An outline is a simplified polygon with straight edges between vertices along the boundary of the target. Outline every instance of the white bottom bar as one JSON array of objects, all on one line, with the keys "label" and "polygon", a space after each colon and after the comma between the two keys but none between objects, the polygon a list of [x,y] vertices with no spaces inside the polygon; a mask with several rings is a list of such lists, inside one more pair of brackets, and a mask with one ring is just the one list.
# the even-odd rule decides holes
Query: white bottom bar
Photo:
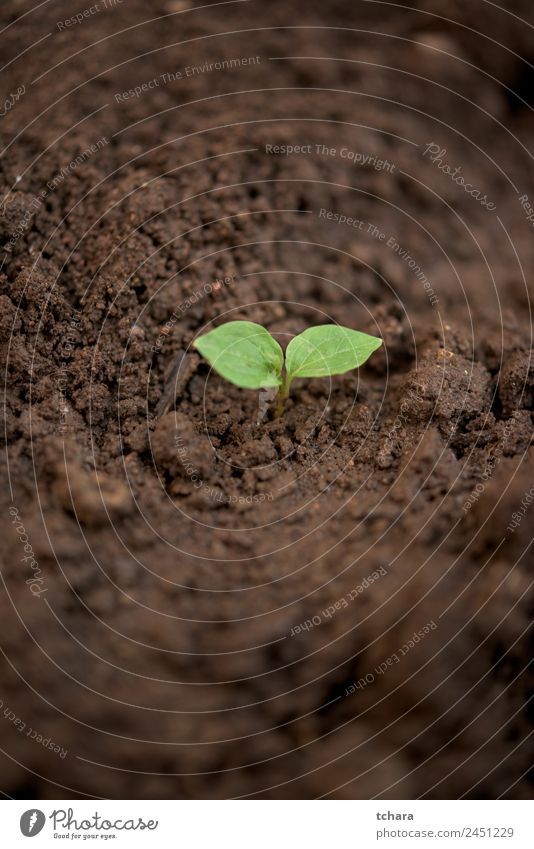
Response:
[{"label": "white bottom bar", "polygon": [[[172,847],[232,849],[284,849],[340,846],[344,849],[366,849],[371,846],[420,848],[459,847],[502,849],[532,849],[534,842],[532,831],[532,804],[526,801],[239,801],[163,801],[159,800],[127,801],[14,801],[8,800],[0,806],[2,845],[9,848],[23,846],[43,847],[69,845]],[[33,836],[36,844],[29,843]]]}]

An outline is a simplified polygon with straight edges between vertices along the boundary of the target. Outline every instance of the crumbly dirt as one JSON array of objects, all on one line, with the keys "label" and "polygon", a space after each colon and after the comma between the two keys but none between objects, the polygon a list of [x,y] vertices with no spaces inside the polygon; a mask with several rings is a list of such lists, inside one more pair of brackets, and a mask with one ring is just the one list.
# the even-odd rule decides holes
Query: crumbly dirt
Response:
[{"label": "crumbly dirt", "polygon": [[[5,426],[1,618],[0,738],[3,794],[26,798],[373,798],[531,798],[529,626],[532,620],[531,488],[534,381],[531,316],[533,231],[518,197],[534,198],[532,86],[532,7],[524,0],[498,5],[436,0],[411,5],[329,2],[228,3],[201,10],[188,2],[130,0],[61,31],[57,24],[80,10],[63,1],[14,20],[37,4],[12,1],[1,8],[4,98],[24,82],[26,91],[1,119],[0,331],[5,367]],[[330,380],[296,381],[283,416],[274,420],[257,394],[224,383],[190,347],[194,337],[208,326],[240,317],[264,324],[282,343],[311,324],[336,322],[382,336],[385,344],[361,370]],[[433,143],[481,196],[469,194],[424,151]],[[186,76],[186,67],[252,55],[262,61]],[[268,153],[267,145],[311,145],[311,153]],[[160,84],[127,98],[115,96],[156,78]],[[342,150],[376,158],[355,164]],[[93,145],[98,148],[74,168],[69,164]],[[327,212],[357,219],[362,225],[341,223]],[[182,78],[164,83],[162,76],[182,70]]]}]

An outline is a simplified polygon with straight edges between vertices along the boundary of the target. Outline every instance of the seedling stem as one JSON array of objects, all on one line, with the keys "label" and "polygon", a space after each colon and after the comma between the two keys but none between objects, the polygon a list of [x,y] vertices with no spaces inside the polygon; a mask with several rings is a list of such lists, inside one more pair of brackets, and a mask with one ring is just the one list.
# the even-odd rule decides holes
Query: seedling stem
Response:
[{"label": "seedling stem", "polygon": [[290,386],[292,381],[291,380],[286,373],[284,377],[284,380],[279,390],[276,398],[276,402],[274,414],[274,417],[277,418],[281,416],[284,410],[285,402],[289,395]]}]

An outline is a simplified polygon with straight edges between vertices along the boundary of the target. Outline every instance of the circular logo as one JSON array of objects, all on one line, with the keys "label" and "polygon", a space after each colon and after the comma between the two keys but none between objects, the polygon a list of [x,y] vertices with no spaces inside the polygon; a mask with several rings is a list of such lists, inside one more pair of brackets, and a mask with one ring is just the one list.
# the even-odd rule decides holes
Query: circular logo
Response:
[{"label": "circular logo", "polygon": [[23,835],[27,837],[32,837],[38,834],[44,827],[46,820],[45,814],[41,811],[37,809],[30,809],[23,813],[20,819],[20,828]]}]

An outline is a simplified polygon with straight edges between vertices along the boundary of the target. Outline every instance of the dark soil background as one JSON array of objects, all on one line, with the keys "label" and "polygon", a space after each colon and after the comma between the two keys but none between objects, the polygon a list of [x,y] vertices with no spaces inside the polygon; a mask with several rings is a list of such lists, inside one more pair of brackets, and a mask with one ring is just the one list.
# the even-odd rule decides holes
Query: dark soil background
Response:
[{"label": "dark soil background", "polygon": [[[1,7],[2,109],[0,323],[5,380],[0,628],[0,788],[6,796],[28,798],[372,798],[528,798],[532,796],[531,693],[533,401],[531,300],[534,235],[524,195],[534,206],[534,13],[528,0],[500,5],[483,0],[225,2],[197,8],[187,0],[108,2],[69,27],[57,25],[91,4],[5,0]],[[296,381],[284,416],[258,423],[258,394],[224,383],[190,350],[194,337],[205,328],[239,317],[262,323],[283,343],[311,324],[337,322],[384,337],[384,347],[359,371],[332,380]],[[424,152],[432,143],[471,186],[471,195]],[[270,154],[266,145],[311,145],[310,152]],[[185,68],[239,58],[240,62],[188,74]],[[357,218],[360,227],[327,219],[321,210]]]}]

